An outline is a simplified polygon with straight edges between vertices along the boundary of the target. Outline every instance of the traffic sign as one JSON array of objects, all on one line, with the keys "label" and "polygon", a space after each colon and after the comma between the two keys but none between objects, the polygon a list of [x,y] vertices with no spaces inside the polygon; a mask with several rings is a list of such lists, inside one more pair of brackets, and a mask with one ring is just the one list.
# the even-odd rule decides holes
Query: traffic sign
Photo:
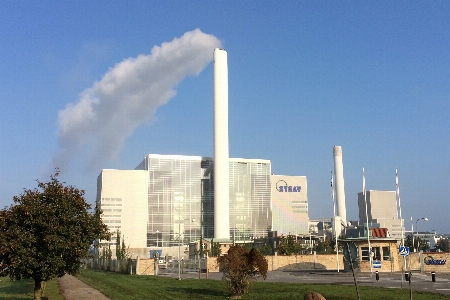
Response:
[{"label": "traffic sign", "polygon": [[373,261],[373,268],[381,268],[381,261],[377,260]]},{"label": "traffic sign", "polygon": [[408,256],[409,254],[409,247],[404,246],[400,246],[399,251],[399,255],[402,256]]}]

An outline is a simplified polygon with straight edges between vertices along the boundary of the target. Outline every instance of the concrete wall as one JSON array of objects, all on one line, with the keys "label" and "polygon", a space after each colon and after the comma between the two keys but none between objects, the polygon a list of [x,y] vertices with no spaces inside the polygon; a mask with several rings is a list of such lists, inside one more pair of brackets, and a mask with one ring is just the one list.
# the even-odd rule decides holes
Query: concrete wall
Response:
[{"label": "concrete wall", "polygon": [[[279,270],[311,270],[315,269],[330,270],[337,270],[336,254],[309,254],[307,255],[299,255],[283,256],[279,255],[271,256],[265,256],[268,262],[268,271]],[[208,260],[208,266],[209,272],[219,272],[219,268],[217,262],[217,257],[210,257]],[[342,254],[339,254],[338,258],[339,262],[339,269],[344,271],[344,263]]]},{"label": "concrete wall", "polygon": [[[398,272],[410,270],[414,271],[444,273],[450,273],[450,266],[448,262],[450,258],[450,253],[413,253],[405,257],[406,270],[402,268],[403,263],[403,259],[395,249],[391,250],[392,259],[389,261],[382,261],[381,268],[371,270],[382,272]],[[299,255],[283,256],[279,255],[271,256],[265,256],[268,262],[268,271],[279,270],[337,270],[336,254],[309,254],[307,255]],[[154,275],[154,259],[140,259],[139,257],[136,261],[136,267],[135,271],[137,275]],[[95,262],[91,260],[86,264],[90,267],[107,270],[113,270],[117,269],[117,263],[113,261],[99,260]],[[219,267],[217,261],[217,257],[209,257],[207,264],[208,272],[219,272]],[[369,262],[360,262],[360,271],[365,272],[370,272],[370,267]],[[338,257],[339,263],[339,270],[344,270],[345,262],[341,253]],[[126,268],[127,274],[129,269],[129,262],[123,262],[122,266]]]},{"label": "concrete wall", "polygon": [[430,252],[428,253],[421,253],[420,261],[418,262],[422,265],[421,266],[423,272],[431,272],[450,273],[450,253],[438,252]]},{"label": "concrete wall", "polygon": [[[406,271],[410,269],[413,271],[450,273],[450,253],[413,253],[405,257],[405,268],[403,268],[403,257],[398,254],[397,248],[391,246],[391,260],[382,261],[381,268],[377,269],[373,268],[372,271],[387,272],[397,272]],[[337,270],[336,254],[309,254],[307,255],[300,255],[282,256],[278,255],[272,256],[265,256],[268,262],[268,267],[269,271],[278,270]],[[216,257],[211,257],[208,261],[209,272],[218,272],[219,270]],[[363,272],[370,272],[370,265],[368,261],[360,262],[359,270]],[[341,253],[338,257],[339,263],[339,270],[343,270],[346,264]],[[438,264],[424,263],[432,259]],[[373,246],[378,246],[375,242]]]}]

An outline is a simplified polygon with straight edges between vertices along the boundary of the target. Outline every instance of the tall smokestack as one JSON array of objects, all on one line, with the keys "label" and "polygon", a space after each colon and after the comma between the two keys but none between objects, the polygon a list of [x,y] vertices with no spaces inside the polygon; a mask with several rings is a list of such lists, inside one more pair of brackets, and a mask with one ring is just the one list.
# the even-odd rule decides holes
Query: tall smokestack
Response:
[{"label": "tall smokestack", "polygon": [[214,239],[217,241],[230,241],[229,224],[229,159],[228,124],[228,79],[227,56],[227,52],[221,49],[216,48],[214,51]]},{"label": "tall smokestack", "polygon": [[339,216],[344,224],[347,222],[346,217],[346,208],[345,201],[344,182],[343,165],[342,152],[342,147],[335,145],[333,149],[334,161],[334,169],[336,181],[336,190],[337,216]]}]

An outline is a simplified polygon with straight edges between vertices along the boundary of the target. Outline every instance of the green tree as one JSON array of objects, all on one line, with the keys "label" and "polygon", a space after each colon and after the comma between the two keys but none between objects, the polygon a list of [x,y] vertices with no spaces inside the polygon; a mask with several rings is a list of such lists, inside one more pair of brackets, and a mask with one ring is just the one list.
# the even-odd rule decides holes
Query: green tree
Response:
[{"label": "green tree", "polygon": [[223,273],[223,279],[226,280],[228,287],[231,293],[232,298],[241,298],[249,289],[250,281],[261,275],[263,279],[266,279],[268,268],[268,261],[259,253],[257,249],[253,248],[248,252],[240,246],[231,246],[226,255],[218,257],[217,261],[219,264],[219,268]]},{"label": "green tree", "polygon": [[324,241],[319,241],[316,246],[315,249],[316,252],[319,253],[328,253],[332,252],[333,247],[331,244],[331,240],[326,236]]},{"label": "green tree", "polygon": [[102,248],[102,252],[100,256],[101,259],[110,260],[111,260],[112,256],[112,252],[110,246],[110,244],[108,244],[108,248]]},{"label": "green tree", "polygon": [[411,251],[413,247],[412,236],[413,235],[407,235],[405,240],[404,241],[404,245],[407,247],[411,248]]},{"label": "green tree", "polygon": [[413,243],[413,239],[412,235],[408,235],[405,240],[405,246],[410,247],[410,251],[412,251],[414,249],[417,251],[423,250],[427,250],[429,247],[427,242],[419,237],[414,237],[414,246]]},{"label": "green tree", "polygon": [[8,276],[13,280],[28,279],[32,278],[35,282],[34,289],[34,299],[41,299],[45,294],[45,284],[48,280],[68,274],[76,274],[81,264],[81,259],[88,257],[88,251],[93,241],[97,239],[109,239],[108,229],[101,221],[101,210],[96,207],[93,213],[89,213],[90,205],[85,202],[83,191],[58,181],[58,169],[49,182],[44,183],[37,180],[38,188],[31,190],[27,189],[19,196],[15,196],[13,205],[0,211],[0,276]]},{"label": "green tree", "polygon": [[262,247],[259,250],[260,254],[263,255],[270,255],[274,252],[273,251],[269,244],[268,243],[264,243]]},{"label": "green tree", "polygon": [[247,252],[251,252],[250,251],[253,247],[251,243],[245,243],[241,245],[243,249]]},{"label": "green tree", "polygon": [[279,241],[279,243],[277,249],[278,254],[283,255],[290,255],[287,238],[283,235],[281,235]]},{"label": "green tree", "polygon": [[120,232],[121,231],[117,230],[116,235],[116,259],[119,260],[123,260],[128,258],[129,254],[123,238],[123,236],[121,240]]},{"label": "green tree", "polygon": [[216,242],[215,243],[213,239],[211,241],[211,256],[215,256],[213,257],[220,256],[221,254],[221,248],[220,243]]},{"label": "green tree", "polygon": [[437,244],[437,248],[444,252],[448,252],[450,251],[449,246],[449,240],[447,239],[440,238]]},{"label": "green tree", "polygon": [[303,246],[296,240],[296,236],[294,235],[289,235],[286,237],[282,235],[280,238],[280,242],[278,246],[278,253],[281,255],[285,255],[300,254],[303,250]]}]

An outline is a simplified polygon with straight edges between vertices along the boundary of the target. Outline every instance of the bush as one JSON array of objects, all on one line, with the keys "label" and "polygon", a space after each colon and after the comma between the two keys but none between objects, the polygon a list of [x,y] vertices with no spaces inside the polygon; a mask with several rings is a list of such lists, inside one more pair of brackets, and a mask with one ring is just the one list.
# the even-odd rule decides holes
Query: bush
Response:
[{"label": "bush", "polygon": [[257,249],[253,248],[248,253],[242,246],[231,246],[226,255],[220,257],[216,260],[219,264],[219,268],[223,273],[223,279],[227,281],[227,286],[231,294],[232,298],[237,299],[239,298],[247,292],[250,284],[250,281],[255,279],[260,276],[264,279],[266,279],[268,268],[268,261],[261,255]]}]

